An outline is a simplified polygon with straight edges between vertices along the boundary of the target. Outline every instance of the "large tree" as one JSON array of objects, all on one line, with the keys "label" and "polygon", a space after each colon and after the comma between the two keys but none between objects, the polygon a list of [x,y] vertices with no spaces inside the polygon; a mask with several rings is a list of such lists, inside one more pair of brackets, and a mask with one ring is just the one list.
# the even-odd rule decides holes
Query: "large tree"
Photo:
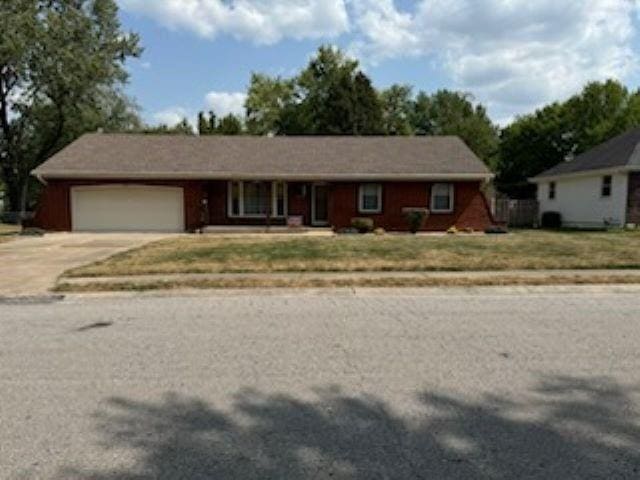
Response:
[{"label": "large tree", "polygon": [[284,112],[291,108],[295,98],[295,81],[278,77],[273,78],[266,75],[253,73],[245,102],[246,114],[246,127],[249,134],[258,135],[276,134],[281,133]]},{"label": "large tree", "polygon": [[198,117],[198,134],[201,136],[207,135],[211,135],[215,134],[217,126],[217,118],[214,112],[210,111],[207,115],[203,112],[199,112]]},{"label": "large tree", "polygon": [[253,73],[245,105],[247,116],[246,126],[248,133],[260,135],[270,134],[291,135],[366,135],[379,134],[383,132],[381,103],[377,93],[370,80],[358,67],[358,62],[349,58],[341,51],[331,46],[322,46],[304,69],[295,78],[285,79]]},{"label": "large tree", "polygon": [[135,113],[120,90],[128,77],[123,64],[128,57],[139,55],[138,36],[123,31],[118,19],[115,0],[12,0],[0,2],[0,89],[0,176],[6,187],[7,210],[12,211],[24,211],[27,202],[30,171],[58,150],[86,131],[102,128],[109,130],[139,126]]},{"label": "large tree", "polygon": [[384,133],[383,110],[381,101],[377,92],[373,86],[371,81],[363,72],[358,72],[355,76],[353,83],[354,98],[353,99],[353,134],[358,135],[378,135]]},{"label": "large tree", "polygon": [[551,104],[533,113],[518,118],[502,131],[497,168],[497,183],[500,189],[513,196],[524,197],[533,195],[535,190],[526,180],[575,155],[582,153],[607,140],[633,127],[640,125],[640,92],[631,92],[618,81],[609,80],[604,82],[594,82],[587,84],[581,92],[562,103]]},{"label": "large tree", "polygon": [[604,82],[592,82],[586,85],[581,93],[570,98],[564,105],[565,114],[570,122],[571,134],[574,141],[576,153],[581,153],[635,126],[640,125],[640,98],[638,92],[630,92],[626,87],[616,80],[608,80]]},{"label": "large tree", "polygon": [[497,184],[499,189],[513,198],[526,198],[535,195],[535,186],[529,183],[528,179],[564,160],[573,151],[574,146],[570,131],[570,125],[562,105],[556,103],[539,110],[533,114],[517,118],[512,124],[502,130],[497,166]]},{"label": "large tree", "polygon": [[440,90],[431,95],[420,92],[414,101],[411,119],[413,128],[418,134],[429,135],[457,135],[487,164],[493,167],[498,150],[499,136],[499,128],[492,123],[484,106],[474,103],[470,94],[445,90]]},{"label": "large tree", "polygon": [[396,84],[381,92],[380,96],[383,107],[383,116],[384,130],[387,135],[409,135],[413,134],[413,130],[410,119],[412,111],[412,87],[408,85],[398,85]]},{"label": "large tree", "polygon": [[300,106],[305,124],[305,133],[329,135],[344,134],[352,134],[354,130],[354,80],[358,70],[358,62],[348,58],[338,49],[328,46],[322,46],[299,76],[297,82],[302,98]]},{"label": "large tree", "polygon": [[243,125],[241,119],[237,116],[231,113],[221,118],[216,130],[216,133],[223,135],[239,135],[243,133]]}]

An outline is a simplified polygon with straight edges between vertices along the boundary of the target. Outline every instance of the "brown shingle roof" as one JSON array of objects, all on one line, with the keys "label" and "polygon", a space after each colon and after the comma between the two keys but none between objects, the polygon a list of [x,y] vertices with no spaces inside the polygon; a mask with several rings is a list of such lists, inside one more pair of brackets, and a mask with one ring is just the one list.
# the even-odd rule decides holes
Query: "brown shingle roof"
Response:
[{"label": "brown shingle roof", "polygon": [[364,178],[397,178],[438,177],[483,178],[490,175],[489,170],[458,137],[301,137],[207,136],[199,137],[164,135],[108,134],[88,134],[73,143],[40,166],[33,173],[44,178],[216,178],[220,179],[287,178],[331,179]]}]

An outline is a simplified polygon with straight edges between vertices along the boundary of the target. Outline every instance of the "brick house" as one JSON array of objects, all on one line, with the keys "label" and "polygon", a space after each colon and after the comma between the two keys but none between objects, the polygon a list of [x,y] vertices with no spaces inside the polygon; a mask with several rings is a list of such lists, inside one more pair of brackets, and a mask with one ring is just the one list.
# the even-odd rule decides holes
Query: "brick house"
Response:
[{"label": "brick house", "polygon": [[492,179],[490,171],[458,137],[291,137],[209,136],[203,137],[120,134],[90,134],[82,137],[32,172],[44,185],[34,223],[48,231],[190,231],[212,225],[284,225],[298,223],[310,227],[331,227],[337,229],[349,227],[354,217],[372,218],[376,226],[393,232],[408,229],[405,213],[407,208],[426,208],[431,212],[423,229],[430,231],[445,230],[452,226],[482,230],[492,225],[492,216],[481,186]]}]

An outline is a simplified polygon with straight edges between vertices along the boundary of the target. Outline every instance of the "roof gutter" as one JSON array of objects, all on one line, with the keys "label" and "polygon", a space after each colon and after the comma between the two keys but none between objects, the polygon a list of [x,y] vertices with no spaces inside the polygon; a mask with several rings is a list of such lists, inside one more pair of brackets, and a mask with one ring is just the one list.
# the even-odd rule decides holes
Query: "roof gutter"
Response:
[{"label": "roof gutter", "polygon": [[640,170],[638,167],[625,166],[621,167],[589,170],[559,174],[544,175],[544,174],[529,178],[527,180],[532,183],[539,183],[556,180],[585,177],[605,175],[625,173]]},{"label": "roof gutter", "polygon": [[44,179],[42,175],[33,171],[32,174],[40,183],[46,186],[47,185],[47,181]]},{"label": "roof gutter", "polygon": [[496,176],[491,173],[482,173],[468,174],[464,173],[420,174],[297,174],[243,174],[232,172],[223,172],[212,174],[205,174],[198,172],[146,172],[142,173],[120,172],[53,172],[49,173],[36,170],[31,173],[41,181],[48,179],[111,180],[123,179],[146,180],[259,180],[314,181],[361,181],[365,180],[392,181],[432,181],[443,180],[489,181]]}]

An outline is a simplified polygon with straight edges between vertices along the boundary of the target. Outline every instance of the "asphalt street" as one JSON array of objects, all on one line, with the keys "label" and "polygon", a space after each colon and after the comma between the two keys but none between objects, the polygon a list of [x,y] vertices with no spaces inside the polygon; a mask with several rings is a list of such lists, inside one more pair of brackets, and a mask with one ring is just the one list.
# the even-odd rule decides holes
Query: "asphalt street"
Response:
[{"label": "asphalt street", "polygon": [[640,479],[640,288],[571,288],[561,289],[489,289],[438,291],[375,291],[307,293],[230,292],[209,295],[74,297],[59,302],[0,305],[0,478],[5,479],[422,479],[529,478],[552,479]]}]

